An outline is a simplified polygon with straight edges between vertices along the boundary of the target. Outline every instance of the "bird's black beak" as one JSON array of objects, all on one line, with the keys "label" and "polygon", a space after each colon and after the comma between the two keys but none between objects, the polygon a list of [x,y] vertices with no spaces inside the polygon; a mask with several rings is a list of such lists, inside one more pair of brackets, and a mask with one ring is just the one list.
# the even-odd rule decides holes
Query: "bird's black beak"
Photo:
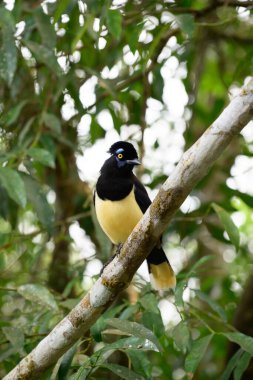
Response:
[{"label": "bird's black beak", "polygon": [[128,160],[126,160],[126,163],[132,165],[140,165],[141,164],[140,159],[139,161],[136,157],[136,159]]}]

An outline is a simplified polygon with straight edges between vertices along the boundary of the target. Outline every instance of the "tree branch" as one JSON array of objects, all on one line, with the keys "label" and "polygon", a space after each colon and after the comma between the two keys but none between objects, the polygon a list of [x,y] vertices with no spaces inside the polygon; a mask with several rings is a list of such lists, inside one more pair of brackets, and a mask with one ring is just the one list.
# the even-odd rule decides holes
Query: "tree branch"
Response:
[{"label": "tree branch", "polygon": [[[143,78],[143,75],[148,75],[153,70],[159,56],[163,49],[166,45],[167,41],[173,36],[175,36],[179,33],[180,29],[179,28],[176,28],[172,29],[168,29],[164,35],[162,35],[158,44],[154,52],[154,54],[151,58],[150,57],[151,61],[150,65],[146,68],[144,74],[142,70],[135,72],[132,76],[118,80],[118,82],[115,86],[114,92],[116,93],[121,91],[123,90],[131,84]],[[107,91],[106,91],[101,94],[101,95],[97,97],[96,101],[91,105],[85,108],[83,112],[84,115],[88,112],[95,106],[100,102],[110,95]]]},{"label": "tree branch", "polygon": [[5,376],[4,380],[35,379],[49,367],[55,363],[95,322],[98,318],[109,306],[120,292],[127,287],[139,266],[147,256],[172,218],[175,213],[198,181],[206,175],[209,169],[231,141],[251,119],[253,114],[253,80],[248,85],[244,86],[239,95],[234,98],[218,118],[205,132],[201,137],[184,155],[173,172],[163,185],[154,201],[123,246],[120,254],[106,267],[101,276],[87,294],[71,312],[54,328],[50,334],[39,343],[37,347],[14,368],[10,373]]},{"label": "tree branch", "polygon": [[201,9],[188,7],[179,7],[173,4],[168,4],[168,10],[173,13],[179,14],[186,13],[191,14],[196,18],[198,19],[203,17],[209,14],[216,9],[220,7],[241,7],[250,8],[250,10],[253,5],[253,1],[252,0],[248,1],[232,0],[212,0],[209,5]]},{"label": "tree branch", "polygon": [[253,42],[253,37],[250,37],[250,35],[246,35],[244,36],[237,33],[225,32],[221,30],[214,30],[212,27],[212,35],[213,35],[215,39],[219,38],[223,40],[231,40],[241,45],[242,44],[247,46],[252,46]]}]

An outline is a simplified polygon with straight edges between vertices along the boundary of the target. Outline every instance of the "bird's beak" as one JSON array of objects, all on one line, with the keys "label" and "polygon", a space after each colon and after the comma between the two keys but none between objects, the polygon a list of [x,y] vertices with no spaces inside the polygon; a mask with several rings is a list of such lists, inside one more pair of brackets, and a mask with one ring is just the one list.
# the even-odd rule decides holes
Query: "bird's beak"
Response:
[{"label": "bird's beak", "polygon": [[141,164],[140,159],[139,161],[136,157],[136,159],[130,160],[126,160],[126,163],[132,165],[140,165]]}]

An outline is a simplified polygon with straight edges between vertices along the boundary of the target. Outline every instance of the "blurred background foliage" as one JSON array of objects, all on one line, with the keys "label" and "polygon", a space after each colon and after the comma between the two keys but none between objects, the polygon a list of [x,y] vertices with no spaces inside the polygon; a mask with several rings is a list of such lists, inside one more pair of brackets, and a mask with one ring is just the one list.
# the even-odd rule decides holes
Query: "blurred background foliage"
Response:
[{"label": "blurred background foliage", "polygon": [[[96,279],[102,266],[111,253],[111,246],[97,225],[92,206],[92,191],[95,179],[111,142],[121,139],[132,140],[138,148],[143,165],[137,174],[146,185],[152,197],[175,166],[184,150],[191,146],[220,113],[241,85],[252,75],[253,57],[253,2],[230,0],[132,1],[70,0],[48,1],[5,0],[0,6],[0,268],[0,308],[0,373],[1,377],[17,364],[77,302]],[[131,288],[92,327],[90,336],[85,336],[51,369],[43,375],[43,379],[161,379],[252,379],[253,333],[253,282],[252,173],[252,123],[230,146],[185,202],[164,235],[164,246],[177,273],[178,283],[174,294],[158,294],[151,289],[144,270],[136,275]]]}]

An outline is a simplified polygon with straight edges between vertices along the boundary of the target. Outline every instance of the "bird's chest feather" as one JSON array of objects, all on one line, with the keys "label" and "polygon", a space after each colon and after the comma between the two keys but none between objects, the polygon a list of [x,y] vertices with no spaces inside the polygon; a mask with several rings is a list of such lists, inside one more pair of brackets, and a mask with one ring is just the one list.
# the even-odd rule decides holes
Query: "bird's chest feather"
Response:
[{"label": "bird's chest feather", "polygon": [[95,199],[95,207],[98,220],[102,228],[106,234],[115,245],[126,240],[138,222],[141,218],[143,214],[136,201],[133,189],[126,197],[120,200],[113,201],[109,200],[104,200],[100,199],[96,192]]}]

